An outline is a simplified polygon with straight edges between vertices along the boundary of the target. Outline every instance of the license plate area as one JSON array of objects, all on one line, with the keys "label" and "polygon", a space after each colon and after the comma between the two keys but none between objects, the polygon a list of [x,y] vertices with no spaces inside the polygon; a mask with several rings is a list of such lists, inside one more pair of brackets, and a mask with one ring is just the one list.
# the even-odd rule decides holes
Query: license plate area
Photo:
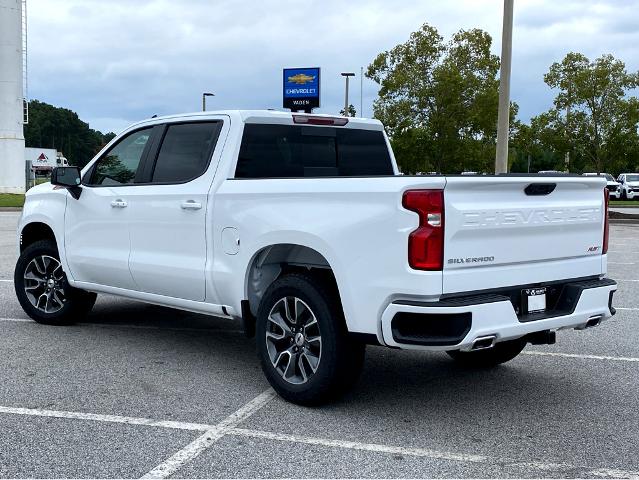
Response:
[{"label": "license plate area", "polygon": [[537,287],[535,288],[531,288],[523,289],[521,293],[521,309],[523,314],[528,314],[545,312],[547,308],[547,291],[546,287]]}]

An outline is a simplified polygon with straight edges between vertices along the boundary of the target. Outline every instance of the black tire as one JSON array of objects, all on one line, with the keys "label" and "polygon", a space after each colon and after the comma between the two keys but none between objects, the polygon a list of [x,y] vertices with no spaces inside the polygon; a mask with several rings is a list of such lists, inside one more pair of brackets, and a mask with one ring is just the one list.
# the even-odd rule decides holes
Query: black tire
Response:
[{"label": "black tire", "polygon": [[505,341],[497,343],[491,348],[482,350],[463,352],[458,350],[454,351],[447,351],[448,355],[461,365],[468,368],[491,368],[503,363],[510,361],[519,355],[525,347],[527,343],[524,339],[514,339],[516,340]]},{"label": "black tire", "polygon": [[[267,290],[262,299],[258,310],[256,332],[257,352],[265,375],[276,392],[287,401],[302,405],[317,405],[336,399],[348,390],[354,383],[362,370],[365,353],[365,345],[354,341],[348,337],[339,297],[333,289],[320,279],[307,274],[292,273],[284,275],[275,281]],[[296,343],[298,336],[286,338],[287,332],[281,328],[282,339],[273,340],[272,334],[279,331],[270,314],[283,306],[302,313],[294,315],[297,323],[286,322],[291,329],[302,333],[301,340],[321,337],[321,349],[318,356],[317,351],[311,352],[317,345],[316,340],[297,348]],[[278,357],[278,345],[283,350],[297,349],[298,353],[288,353],[288,362],[293,362],[294,378],[285,379],[289,370],[288,363],[283,372],[279,369],[279,364],[270,359]],[[314,373],[308,358],[301,358],[305,353],[312,354],[318,358]],[[314,328],[313,323],[320,328],[310,333],[308,328]],[[292,383],[302,377],[302,383]],[[267,338],[267,329],[271,336]]]},{"label": "black tire", "polygon": [[[48,240],[42,240],[27,246],[21,254],[16,264],[14,275],[14,287],[19,302],[25,312],[38,323],[50,325],[67,325],[72,324],[82,319],[90,312],[97,298],[97,294],[71,287],[68,283],[64,272],[56,274],[58,278],[59,291],[64,294],[57,298],[63,299],[61,303],[59,302],[53,306],[57,309],[47,312],[35,306],[30,299],[25,287],[40,283],[36,280],[32,281],[25,279],[25,275],[31,267],[33,261],[38,258],[49,257],[59,262],[59,254],[55,242]],[[44,284],[36,291],[38,295],[40,290],[46,288]]]}]

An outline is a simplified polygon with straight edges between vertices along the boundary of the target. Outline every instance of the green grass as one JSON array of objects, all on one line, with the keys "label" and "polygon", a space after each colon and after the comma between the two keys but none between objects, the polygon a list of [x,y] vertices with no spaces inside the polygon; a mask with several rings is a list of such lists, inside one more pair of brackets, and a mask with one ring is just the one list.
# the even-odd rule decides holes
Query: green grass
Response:
[{"label": "green grass", "polygon": [[0,207],[22,207],[24,203],[24,198],[25,198],[24,194],[0,194]]},{"label": "green grass", "polygon": [[609,206],[614,207],[635,207],[639,208],[639,201],[633,200],[610,200]]}]

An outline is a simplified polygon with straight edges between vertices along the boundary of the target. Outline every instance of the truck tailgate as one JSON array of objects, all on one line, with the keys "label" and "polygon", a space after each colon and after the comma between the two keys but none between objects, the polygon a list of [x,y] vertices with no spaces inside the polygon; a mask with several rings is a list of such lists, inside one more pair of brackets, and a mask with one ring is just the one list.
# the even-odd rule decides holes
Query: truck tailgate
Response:
[{"label": "truck tailgate", "polygon": [[448,177],[445,189],[445,229],[443,293],[465,292],[599,275],[605,271],[602,256],[604,220],[604,180],[596,177],[501,176],[497,177]]}]

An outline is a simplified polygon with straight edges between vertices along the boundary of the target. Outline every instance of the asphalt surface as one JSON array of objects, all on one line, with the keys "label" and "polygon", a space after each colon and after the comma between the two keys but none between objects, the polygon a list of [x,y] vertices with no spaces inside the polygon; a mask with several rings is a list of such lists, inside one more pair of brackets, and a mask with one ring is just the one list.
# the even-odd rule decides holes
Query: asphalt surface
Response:
[{"label": "asphalt surface", "polygon": [[46,327],[27,320],[14,296],[12,278],[16,258],[15,231],[18,213],[1,212],[0,223],[0,477],[140,477],[144,475],[183,477],[532,477],[606,478],[639,476],[639,226],[612,225],[609,274],[620,282],[615,301],[619,314],[600,327],[581,332],[560,332],[554,346],[528,346],[525,353],[506,365],[490,371],[469,371],[456,367],[446,355],[409,352],[369,347],[364,374],[345,399],[335,404],[313,409],[291,405],[273,396],[259,368],[252,341],[245,339],[235,322],[100,296],[92,314],[72,327]]}]

